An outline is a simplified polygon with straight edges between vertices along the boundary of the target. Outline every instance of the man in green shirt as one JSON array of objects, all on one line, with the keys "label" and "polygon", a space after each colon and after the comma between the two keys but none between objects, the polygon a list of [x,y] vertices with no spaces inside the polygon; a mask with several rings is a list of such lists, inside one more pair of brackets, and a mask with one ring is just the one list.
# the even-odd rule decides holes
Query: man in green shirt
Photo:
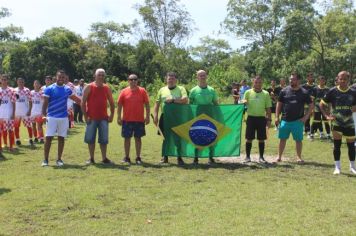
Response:
[{"label": "man in green shirt", "polygon": [[[197,73],[197,77],[198,85],[191,89],[190,92],[189,98],[190,104],[197,105],[218,105],[218,97],[214,89],[207,84],[207,73],[203,70],[199,70]],[[210,147],[210,155],[208,163],[209,164],[215,163],[215,162],[212,155],[213,155],[213,147]],[[199,160],[198,162],[199,151],[197,148],[195,152],[194,164],[198,164]]]},{"label": "man in green shirt", "polygon": [[[161,88],[158,92],[154,108],[154,123],[159,126],[160,130],[164,133],[163,107],[167,104],[177,103],[180,104],[187,104],[188,100],[187,93],[184,87],[175,85],[177,84],[176,74],[173,72],[168,72],[166,76],[166,80],[167,86]],[[180,157],[177,158],[178,165],[184,165],[184,160]],[[168,163],[168,156],[163,156],[161,162],[162,163]],[[158,115],[160,107],[161,107],[162,112],[160,117],[158,121]],[[165,144],[163,140],[162,150]]]},{"label": "man in green shirt", "polygon": [[246,122],[246,130],[245,134],[246,144],[246,157],[245,162],[251,162],[250,154],[252,147],[252,140],[255,139],[255,134],[257,131],[257,138],[259,142],[259,162],[264,163],[266,162],[263,156],[264,155],[265,141],[267,138],[266,127],[269,128],[271,124],[271,110],[272,102],[269,93],[265,90],[262,89],[263,80],[260,76],[256,76],[253,80],[253,88],[246,91],[244,97],[244,101],[247,105],[247,112],[248,116]]}]

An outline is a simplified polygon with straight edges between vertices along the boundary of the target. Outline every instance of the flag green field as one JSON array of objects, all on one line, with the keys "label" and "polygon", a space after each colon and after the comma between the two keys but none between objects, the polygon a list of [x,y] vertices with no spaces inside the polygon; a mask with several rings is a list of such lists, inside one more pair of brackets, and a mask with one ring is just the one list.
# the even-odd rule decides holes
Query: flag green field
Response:
[{"label": "flag green field", "polygon": [[191,105],[169,104],[164,107],[163,117],[164,121],[164,141],[162,151],[163,156],[172,156],[193,157],[197,156],[205,158],[210,157],[240,157],[241,131],[244,105]]}]

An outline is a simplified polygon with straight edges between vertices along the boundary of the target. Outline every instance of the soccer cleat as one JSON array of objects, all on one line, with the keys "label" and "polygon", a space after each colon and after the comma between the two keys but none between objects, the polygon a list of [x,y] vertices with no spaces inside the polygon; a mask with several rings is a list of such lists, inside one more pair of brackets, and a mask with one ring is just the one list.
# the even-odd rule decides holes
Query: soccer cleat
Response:
[{"label": "soccer cleat", "polygon": [[263,158],[265,157],[259,157],[259,163],[267,163],[267,161]]},{"label": "soccer cleat", "polygon": [[141,165],[142,163],[141,157],[137,157],[135,161],[137,165]]},{"label": "soccer cleat", "polygon": [[47,160],[43,160],[42,164],[40,165],[43,167],[47,167],[48,165],[48,161]]},{"label": "soccer cleat", "polygon": [[178,157],[177,160],[177,164],[181,166],[185,164],[185,163],[181,157]]},{"label": "soccer cleat", "polygon": [[122,163],[126,163],[131,164],[131,161],[129,157],[125,157],[122,161]]},{"label": "soccer cleat", "polygon": [[34,142],[37,143],[39,142],[38,138],[34,138]]},{"label": "soccer cleat", "polygon": [[334,175],[338,175],[342,172],[341,171],[339,168],[335,168],[334,172],[333,173]]},{"label": "soccer cleat", "polygon": [[65,163],[61,160],[57,160],[56,163],[56,164],[58,167],[62,167],[64,164]]},{"label": "soccer cleat", "polygon": [[165,156],[161,159],[160,163],[164,164],[168,163],[168,156]]},{"label": "soccer cleat", "polygon": [[44,144],[44,140],[42,139],[41,138],[39,143],[41,144]]},{"label": "soccer cleat", "polygon": [[351,166],[350,171],[351,173],[355,175],[356,175],[356,169],[352,167]]},{"label": "soccer cleat", "polygon": [[16,145],[19,146],[21,145],[21,141],[20,140],[16,140]]}]

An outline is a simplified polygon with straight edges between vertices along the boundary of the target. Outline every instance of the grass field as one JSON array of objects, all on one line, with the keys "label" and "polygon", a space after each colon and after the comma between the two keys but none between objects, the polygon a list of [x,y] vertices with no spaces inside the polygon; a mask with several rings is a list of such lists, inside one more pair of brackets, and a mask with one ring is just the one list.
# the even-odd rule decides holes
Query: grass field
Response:
[{"label": "grass field", "polygon": [[[56,142],[52,147],[50,167],[44,169],[40,166],[43,156],[43,147],[39,145],[32,151],[25,145],[19,148],[17,155],[4,152],[6,159],[0,160],[0,235],[356,235],[356,177],[349,175],[346,147],[342,148],[342,176],[332,176],[333,166],[331,144],[317,140],[313,142],[305,140],[303,155],[306,161],[305,165],[298,165],[293,160],[295,155],[293,143],[289,141],[285,155],[289,160],[277,165],[227,163],[208,166],[205,159],[196,167],[191,164],[192,160],[188,159],[184,167],[177,166],[175,159],[170,159],[170,165],[159,165],[161,140],[151,123],[147,128],[147,136],[143,140],[143,151],[142,156],[145,163],[141,166],[133,165],[129,166],[120,163],[123,156],[123,142],[120,136],[120,128],[115,124],[110,124],[110,143],[107,154],[116,164],[107,166],[99,164],[88,166],[84,164],[89,155],[83,142],[84,126],[76,126],[67,140],[64,153],[65,166],[61,168],[54,167]],[[277,150],[277,141],[275,131],[271,129],[265,155],[275,157]],[[95,160],[100,161],[99,149]],[[257,152],[255,142],[253,152]]]}]

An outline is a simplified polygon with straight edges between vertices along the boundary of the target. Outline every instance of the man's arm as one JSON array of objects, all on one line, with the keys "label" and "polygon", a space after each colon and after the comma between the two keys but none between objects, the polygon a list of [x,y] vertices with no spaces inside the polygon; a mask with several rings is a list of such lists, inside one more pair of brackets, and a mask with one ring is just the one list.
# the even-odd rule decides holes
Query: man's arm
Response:
[{"label": "man's arm", "polygon": [[121,126],[122,124],[121,114],[122,112],[122,104],[118,103],[117,116],[117,124]]},{"label": "man's arm", "polygon": [[149,102],[147,103],[145,103],[145,108],[146,112],[145,123],[147,126],[150,122],[150,107]]},{"label": "man's arm", "polygon": [[156,101],[154,107],[153,117],[153,121],[155,125],[158,125],[158,115],[160,106],[160,102],[158,101]]},{"label": "man's arm", "polygon": [[329,105],[329,108],[331,104],[330,104],[325,103],[322,99],[320,103],[319,102],[320,110],[322,113],[327,119],[328,120],[333,120],[336,118],[333,116],[329,114],[331,113],[328,113],[326,107]]},{"label": "man's arm", "polygon": [[307,112],[301,120],[304,124],[306,121],[310,116],[311,115],[314,108],[314,104],[315,103],[311,102],[308,107],[308,111]]},{"label": "man's arm", "polygon": [[43,99],[44,99],[42,109],[42,116],[45,117],[47,116],[47,111],[49,99],[47,96],[44,96]]},{"label": "man's arm", "polygon": [[271,115],[271,108],[269,107],[267,108],[266,109],[266,114],[267,118],[266,116],[267,122],[267,127],[271,127],[271,120],[272,122]]},{"label": "man's arm", "polygon": [[282,102],[278,101],[276,105],[275,118],[275,123],[276,127],[278,127],[280,122],[280,117],[279,119],[281,111],[283,104]]},{"label": "man's arm", "polygon": [[113,120],[113,119],[115,111],[115,106],[114,101],[112,96],[112,92],[110,88],[108,88],[108,99],[110,107],[110,115],[108,121],[110,124]]},{"label": "man's arm", "polygon": [[32,100],[29,100],[29,108],[27,114],[27,116],[31,116],[32,107],[33,105]]},{"label": "man's arm", "polygon": [[86,86],[84,89],[82,98],[81,103],[81,107],[82,113],[84,117],[84,119],[86,123],[88,122],[88,118],[86,108],[86,104],[88,97],[90,93],[90,86]]}]

